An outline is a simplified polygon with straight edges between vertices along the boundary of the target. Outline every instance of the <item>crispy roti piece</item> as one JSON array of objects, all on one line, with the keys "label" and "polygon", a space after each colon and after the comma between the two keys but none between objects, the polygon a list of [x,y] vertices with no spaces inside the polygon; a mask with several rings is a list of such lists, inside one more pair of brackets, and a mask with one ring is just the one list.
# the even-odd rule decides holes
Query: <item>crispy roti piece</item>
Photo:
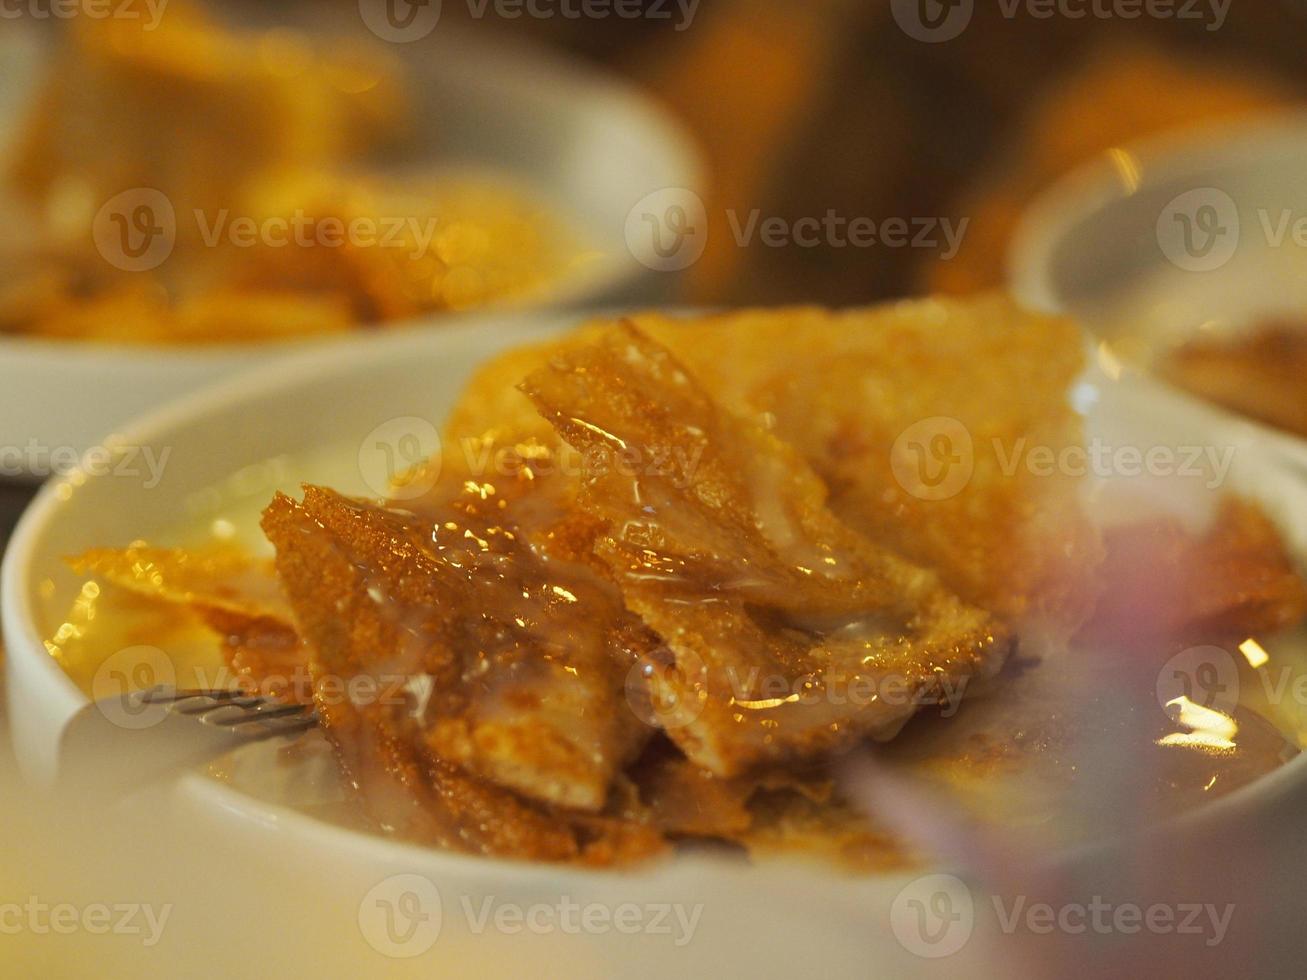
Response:
[{"label": "crispy roti piece", "polygon": [[669,351],[629,325],[606,333],[598,343],[557,355],[526,379],[524,389],[565,440],[585,456],[580,505],[608,523],[595,548],[619,582],[626,602],[674,651],[674,670],[650,663],[647,679],[657,703],[677,706],[661,718],[670,736],[692,761],[720,776],[734,776],[757,765],[828,751],[865,736],[890,738],[922,704],[937,702],[998,670],[1011,644],[994,618],[947,591],[934,574],[875,545],[840,522],[825,506],[825,487],[797,452],[757,425],[721,409]]},{"label": "crispy roti piece", "polygon": [[[1068,320],[1026,312],[996,293],[962,299],[909,301],[873,308],[833,311],[812,307],[747,310],[685,320],[652,313],[631,318],[638,327],[674,353],[723,407],[757,422],[799,452],[829,489],[829,508],[853,529],[938,572],[948,589],[1030,632],[1062,641],[1090,615],[1095,601],[1102,550],[1100,535],[1083,513],[1076,476],[1048,472],[1041,460],[1083,447],[1083,425],[1068,395],[1083,364],[1082,337]],[[558,340],[504,354],[479,371],[454,418],[463,436],[513,428],[549,445],[523,401],[507,393],[507,386],[615,326],[598,320]]]},{"label": "crispy roti piece", "polygon": [[721,778],[692,764],[678,753],[653,751],[644,757],[635,772],[642,797],[647,801],[653,821],[667,834],[679,839],[721,841],[740,845],[756,858],[781,853],[830,858],[839,864],[863,870],[888,870],[907,866],[912,858],[904,844],[879,828],[838,796],[833,778],[821,770],[766,770],[736,778]]},{"label": "crispy roti piece", "polygon": [[1183,345],[1158,364],[1160,372],[1177,385],[1231,410],[1307,437],[1307,392],[1302,381],[1307,374],[1307,333],[1301,324],[1271,321],[1246,335],[1224,338],[1200,337]]},{"label": "crispy roti piece", "polygon": [[414,728],[434,755],[497,784],[551,804],[592,811],[603,808],[613,776],[634,757],[650,732],[623,704],[625,671],[656,641],[622,605],[619,593],[586,565],[545,554],[546,547],[573,532],[571,525],[531,512],[558,530],[538,530],[543,542],[513,517],[516,507],[548,507],[521,477],[492,484],[469,482],[451,487],[443,506],[422,500],[420,513],[355,502],[318,488],[306,488],[301,521],[312,521],[348,563],[348,577],[327,587],[290,580],[280,554],[303,543],[272,518],[287,508],[280,500],[267,525],[279,552],[278,565],[305,634],[315,651],[315,671],[347,679],[371,675],[382,689],[397,681],[422,698]]},{"label": "crispy roti piece", "polygon": [[69,562],[76,571],[105,581],[146,598],[190,611],[219,635],[221,653],[235,673],[236,685],[246,692],[306,703],[311,699],[306,652],[295,629],[290,608],[281,590],[271,562],[258,560],[235,548],[213,548],[201,550],[158,548],[136,543],[124,549],[95,548]]},{"label": "crispy roti piece", "polygon": [[[538,685],[551,677],[553,667],[577,666],[569,651],[559,651],[543,669],[529,662],[543,652],[522,642],[511,626],[482,609],[526,617],[526,601],[497,605],[490,594],[508,587],[492,570],[493,552],[474,567],[464,539],[438,559],[433,528],[406,515],[346,500],[329,491],[308,487],[304,504],[279,495],[265,512],[264,529],[277,548],[277,566],[311,649],[316,698],[323,724],[362,806],[382,830],[450,848],[520,858],[616,864],[660,851],[662,838],[631,812],[569,813],[533,803],[468,771],[497,768],[497,775],[542,795],[560,796],[578,785],[587,791],[602,781],[594,771],[609,768],[608,760],[580,759],[575,733],[545,729],[561,706],[543,703],[556,691]],[[376,698],[340,697],[340,685],[370,677]],[[577,674],[565,695],[572,710],[578,709],[592,678]],[[459,756],[458,738],[486,739],[479,755]],[[439,754],[452,743],[443,721],[453,727],[454,761]],[[588,720],[576,713],[568,719],[573,728],[586,729]],[[394,675],[405,679],[402,689],[389,684]]]},{"label": "crispy roti piece", "polygon": [[312,700],[312,687],[308,667],[308,651],[292,624],[266,617],[252,617],[220,609],[201,609],[200,614],[207,626],[218,634],[222,656],[235,672],[237,685],[245,692],[308,705]]},{"label": "crispy roti piece", "polygon": [[1231,643],[1297,626],[1307,615],[1307,583],[1295,567],[1279,531],[1257,504],[1230,496],[1222,500],[1211,526],[1197,535],[1173,519],[1155,519],[1110,529],[1106,534],[1107,558],[1102,571],[1105,592],[1086,633],[1092,637],[1128,644],[1169,640],[1188,643]]},{"label": "crispy roti piece", "polygon": [[292,620],[290,608],[280,588],[271,562],[257,560],[237,548],[214,548],[199,550],[152,547],[138,543],[123,549],[93,548],[69,562],[80,573],[98,577],[142,595],[174,603],[223,611],[249,618],[265,618],[289,624]]},{"label": "crispy roti piece", "polygon": [[637,325],[675,353],[724,406],[761,421],[802,455],[830,489],[830,510],[859,532],[932,569],[962,598],[1017,624],[1023,633],[1038,631],[1064,639],[1093,609],[1101,544],[1078,499],[1079,480],[1032,463],[1083,446],[1082,422],[1068,395],[1083,364],[1083,340],[1071,321],[1024,311],[998,294],[958,300],[920,300],[835,312],[817,308],[749,310],[686,321],[651,314],[634,318]]}]

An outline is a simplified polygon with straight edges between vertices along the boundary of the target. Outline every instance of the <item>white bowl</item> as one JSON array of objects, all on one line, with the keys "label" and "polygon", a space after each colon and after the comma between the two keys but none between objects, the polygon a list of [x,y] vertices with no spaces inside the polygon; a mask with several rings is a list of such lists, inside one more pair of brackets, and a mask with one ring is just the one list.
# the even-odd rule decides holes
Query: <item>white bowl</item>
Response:
[{"label": "white bowl", "polygon": [[[668,188],[702,188],[703,170],[695,143],[677,121],[648,96],[614,76],[567,61],[538,48],[485,41],[442,26],[419,44],[390,46],[412,76],[414,133],[404,161],[505,176],[530,188],[574,225],[602,258],[531,305],[535,308],[580,309],[615,304],[651,304],[676,298],[678,276],[650,268],[635,257],[624,236],[628,213],[645,195]],[[131,346],[0,337],[0,444],[35,477],[48,476],[48,454],[86,451],[125,420],[235,370],[312,347],[364,348],[377,337],[372,331],[351,336],[249,345]],[[0,43],[0,156],[40,77],[44,34],[21,30],[25,23],[7,21]],[[305,24],[315,30],[364,31],[356,10],[278,9],[273,20]],[[493,313],[434,315],[387,329],[438,329]]]},{"label": "white bowl", "polygon": [[[372,430],[391,418],[417,418],[439,423],[474,366],[495,351],[571,325],[571,317],[536,315],[430,331],[382,335],[354,350],[326,348],[235,378],[153,414],[143,425],[132,425],[123,444],[172,451],[160,483],[146,492],[140,479],[72,476],[47,483],[10,541],[3,578],[12,601],[0,600],[6,636],[6,690],[13,749],[27,778],[38,784],[49,783],[61,730],[87,699],[41,646],[78,581],[61,560],[90,542],[124,545],[133,536],[167,535],[195,519],[187,504],[246,465],[289,454],[300,460],[283,484],[292,491],[300,479],[315,479],[364,493],[373,477],[357,465],[358,449]],[[685,948],[649,935],[588,935],[550,944],[549,961],[582,977],[609,975],[637,961],[646,976],[695,963],[705,971],[752,963],[763,976],[795,971],[810,960],[811,943],[819,943],[829,966],[851,974],[871,949],[881,962],[911,968],[913,957],[891,940],[885,924],[858,924],[870,902],[883,910],[902,881],[891,878],[857,881],[777,864],[766,883],[737,865],[702,860],[672,863],[634,877],[485,860],[417,848],[341,829],[195,774],[184,778],[167,800],[149,803],[153,822],[165,808],[175,823],[192,828],[205,845],[241,855],[270,855],[303,867],[304,887],[350,895],[350,914],[369,888],[392,873],[420,873],[439,884],[446,922],[437,952],[452,947],[498,975],[532,962],[535,955],[518,944],[499,948],[457,931],[466,927],[453,896],[480,902],[487,895],[520,904],[567,899],[613,907],[624,902],[704,902],[719,913],[696,942]],[[345,922],[349,940],[324,931],[302,955],[339,970],[341,962],[357,961],[363,969],[387,964],[361,942],[356,926]],[[344,454],[305,454],[306,447],[344,447]],[[791,903],[804,894],[809,912],[795,916]],[[722,915],[747,900],[751,916]],[[315,881],[329,855],[330,880]],[[258,499],[266,500],[270,487],[259,481]],[[56,582],[52,595],[39,583]]]},{"label": "white bowl", "polygon": [[[1042,193],[1023,214],[1007,260],[1012,292],[1032,307],[1072,314],[1108,343],[1131,351],[1129,362],[1137,365],[1200,334],[1229,335],[1278,315],[1300,322],[1307,316],[1307,237],[1294,244],[1294,222],[1307,231],[1307,114],[1292,112],[1237,124],[1211,124],[1116,149],[1073,173]],[[1307,439],[1262,425],[1264,439],[1298,462],[1307,466]],[[1281,218],[1289,218],[1281,237]]]},{"label": "white bowl", "polygon": [[[199,774],[190,774],[132,820],[190,828],[214,861],[265,862],[296,876],[298,893],[277,895],[278,907],[327,903],[335,916],[312,936],[272,933],[301,962],[326,962],[334,971],[383,966],[353,920],[369,888],[397,872],[419,874],[440,885],[446,926],[437,948],[496,976],[537,966],[540,957],[576,976],[724,971],[779,977],[818,963],[829,975],[916,975],[930,964],[895,939],[894,910],[905,886],[920,887],[916,874],[855,879],[820,868],[779,862],[753,867],[688,855],[637,874],[593,873],[472,858],[415,847],[332,825]],[[121,444],[171,453],[156,485],[147,475],[75,473],[46,485],[16,530],[0,573],[0,618],[4,625],[8,711],[15,751],[29,779],[49,782],[62,727],[87,699],[46,652],[42,642],[61,624],[80,583],[62,559],[94,545],[123,545],[138,536],[161,542],[218,511],[229,514],[267,501],[272,485],[316,480],[361,493],[378,478],[365,451],[378,427],[397,417],[438,424],[475,366],[497,350],[570,326],[570,317],[532,315],[434,331],[382,335],[358,349],[322,349],[231,379],[130,426]],[[1096,434],[1115,440],[1144,412],[1160,419],[1154,437],[1161,445],[1202,438],[1238,448],[1227,487],[1257,496],[1283,524],[1293,549],[1307,556],[1307,486],[1264,452],[1246,425],[1209,431],[1148,385],[1115,385],[1093,370],[1076,392]],[[518,936],[470,936],[459,902],[478,904],[486,895],[521,906],[568,899],[603,904],[704,903],[704,921],[694,941],[683,948],[653,935],[551,935],[533,946]],[[1192,830],[1215,823],[1266,836],[1307,797],[1307,757],[1206,809]],[[1003,939],[984,908],[977,912],[977,932],[991,931],[946,960],[950,969],[993,970],[992,943]],[[1099,873],[1130,858],[1099,851],[1090,860]],[[290,456],[297,462],[287,470],[257,469],[264,461]],[[212,965],[213,948],[177,952]],[[187,855],[170,849],[169,867],[186,868]],[[259,878],[246,878],[243,894],[257,894]],[[1100,485],[1102,495],[1136,488]],[[228,488],[223,499],[210,497],[218,485]]]}]

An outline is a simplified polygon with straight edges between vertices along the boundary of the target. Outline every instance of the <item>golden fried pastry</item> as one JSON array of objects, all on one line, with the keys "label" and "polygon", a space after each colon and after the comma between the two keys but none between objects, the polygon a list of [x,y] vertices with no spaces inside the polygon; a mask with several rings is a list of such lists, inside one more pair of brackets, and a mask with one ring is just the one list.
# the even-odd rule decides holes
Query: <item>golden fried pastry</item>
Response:
[{"label": "golden fried pastry", "polygon": [[0,331],[117,343],[252,342],[327,333],[538,296],[586,262],[575,236],[525,188],[485,175],[395,173],[385,169],[384,151],[401,142],[406,87],[400,68],[383,46],[317,39],[285,30],[237,33],[226,29],[194,3],[178,0],[154,30],[133,22],[80,18],[68,24],[66,47],[21,132],[0,205],[30,229],[22,245],[7,250],[0,265]]},{"label": "golden fried pastry", "polygon": [[[1083,444],[1081,419],[1070,403],[1069,391],[1084,362],[1081,335],[1070,321],[1027,312],[998,293],[964,300],[921,300],[836,312],[813,307],[747,310],[689,319],[646,313],[629,320],[675,355],[724,408],[757,420],[804,458],[828,489],[830,509],[851,526],[937,573],[963,599],[1027,627],[1064,636],[1086,618],[1093,606],[1093,571],[1102,556],[1099,535],[1083,514],[1074,476],[1044,473],[1028,464],[1030,450],[1056,455]],[[613,322],[595,321],[560,339],[508,352],[479,370],[451,417],[444,445],[472,455],[482,432],[556,445],[558,441],[510,386],[531,370],[602,335]],[[934,457],[941,436],[950,443],[941,460]]]},{"label": "golden fried pastry", "polygon": [[[1307,615],[1307,591],[1271,521],[1250,503],[1229,501],[1203,536],[1163,521],[1109,532],[1105,546],[1080,510],[1077,479],[1025,465],[1025,453],[1079,445],[1079,421],[1067,398],[1081,363],[1080,336],[1064,321],[1022,313],[998,296],[835,313],[814,309],[734,313],[683,321],[654,315],[590,324],[566,336],[503,354],[475,373],[448,419],[431,489],[403,482],[388,501],[354,501],[322,487],[306,486],[302,502],[278,495],[263,515],[274,567],[229,549],[201,553],[136,546],[87,553],[76,566],[100,580],[201,616],[248,688],[312,701],[360,808],[380,831],[464,852],[602,866],[626,864],[664,851],[670,841],[714,842],[750,853],[819,854],[865,870],[901,867],[915,856],[846,801],[831,780],[831,756],[872,739],[883,763],[934,775],[978,809],[1018,826],[1052,818],[1051,798],[1096,785],[1082,754],[1104,741],[1137,739],[1161,808],[1242,785],[1281,763],[1292,747],[1244,707],[1222,720],[1239,738],[1223,756],[1155,705],[1156,663],[1180,642],[1221,642],[1289,627]],[[1004,794],[1019,781],[1038,790],[1027,812],[1016,813]],[[1082,638],[1096,656],[1062,644],[1100,606]],[[940,448],[962,475],[922,470]],[[95,615],[90,605],[64,626],[75,637]],[[1101,680],[1122,684],[1131,675],[1130,700]],[[277,683],[299,672],[311,684]],[[69,649],[62,631],[50,651]]]},{"label": "golden fried pastry", "polygon": [[862,870],[889,870],[911,864],[911,857],[897,839],[871,825],[864,814],[847,805],[837,794],[834,780],[823,771],[771,770],[734,778],[722,778],[671,752],[653,750],[634,769],[641,796],[649,804],[651,821],[665,834],[680,840],[724,841],[739,845],[756,857],[783,854],[829,857],[833,863]]},{"label": "golden fried pastry", "polygon": [[[645,643],[646,633],[581,569],[554,568],[530,578],[517,562],[531,560],[495,496],[470,491],[448,503],[447,520],[437,526],[407,514],[349,501],[317,488],[307,488],[303,504],[279,496],[265,513],[264,528],[277,549],[277,567],[312,653],[316,704],[370,815],[384,828],[458,849],[522,857],[586,860],[587,848],[657,850],[659,837],[622,814],[597,814],[609,801],[609,784],[648,736],[632,715],[616,710],[624,658],[608,648]],[[374,679],[374,699],[341,698],[325,688],[362,676]],[[592,812],[570,815],[522,800],[518,792],[536,799]]]},{"label": "golden fried pastry", "polygon": [[634,317],[634,323],[674,351],[723,405],[760,419],[803,456],[829,488],[830,508],[866,536],[939,573],[945,585],[970,602],[1030,629],[1063,635],[1086,618],[1093,602],[1092,571],[1101,557],[1098,535],[1082,513],[1076,478],[1028,466],[1030,451],[1056,454],[1083,444],[1081,419],[1070,404],[1069,392],[1083,364],[1081,335],[1070,321],[1029,313],[998,294],[963,300],[923,300],[838,312],[809,308],[735,312],[684,323],[657,315]]},{"label": "golden fried pastry", "polygon": [[1093,619],[1086,627],[1088,634],[1128,643],[1164,639],[1193,643],[1237,642],[1251,636],[1273,633],[1298,624],[1307,614],[1307,585],[1295,568],[1277,528],[1257,505],[1237,498],[1225,498],[1209,528],[1200,535],[1189,531],[1175,519],[1157,519],[1110,529],[1106,535],[1106,559],[1102,568],[1103,593]]},{"label": "golden fried pastry", "polygon": [[268,618],[290,624],[291,613],[270,562],[257,560],[238,548],[211,549],[199,551],[150,547],[139,543],[124,549],[94,548],[70,562],[76,570],[108,581],[143,595],[156,597],[172,603],[218,610],[251,618]]},{"label": "golden fried pastry", "polygon": [[1007,654],[1008,636],[989,615],[951,595],[931,572],[903,560],[842,525],[825,507],[825,488],[798,453],[755,424],[722,411],[670,353],[629,325],[606,334],[597,344],[559,355],[528,377],[523,388],[566,441],[586,457],[580,506],[607,522],[595,552],[609,564],[627,603],[674,650],[674,669],[651,664],[647,676],[655,698],[681,706],[664,720],[668,734],[692,761],[721,776],[733,776],[763,762],[817,754],[867,736],[890,738],[917,709],[994,674]]},{"label": "golden fried pastry", "polygon": [[1243,337],[1225,340],[1202,339],[1189,342],[1161,360],[1159,367],[1163,376],[1183,388],[1229,409],[1297,434],[1307,436],[1307,329],[1295,324],[1268,324]]},{"label": "golden fried pastry", "polygon": [[[150,188],[170,198],[181,219],[197,210],[243,214],[246,183],[264,173],[303,168],[306,161],[326,167],[339,165],[398,132],[405,100],[397,66],[381,47],[315,46],[305,37],[285,30],[261,34],[229,32],[196,2],[173,0],[155,28],[146,31],[134,20],[78,18],[68,21],[63,53],[23,132],[13,167],[14,188],[61,227],[85,230],[102,204],[129,188]],[[179,249],[202,247],[194,222],[178,221]]]},{"label": "golden fried pastry", "polygon": [[[594,811],[604,806],[613,777],[635,756],[650,732],[621,701],[625,673],[657,640],[622,607],[618,594],[585,565],[550,556],[547,536],[569,532],[555,516],[536,526],[518,516],[546,506],[524,478],[517,483],[454,485],[440,503],[424,500],[421,514],[350,502],[328,491],[308,487],[302,506],[278,500],[266,527],[278,551],[278,567],[304,634],[315,651],[315,671],[346,678],[368,672],[384,687],[399,681],[420,704],[413,720],[433,754],[502,786],[553,804]],[[340,581],[316,578],[305,582],[288,576],[290,556],[307,546],[312,536],[284,530],[286,514],[318,526],[316,533],[347,561]]]},{"label": "golden fried pastry", "polygon": [[235,673],[235,683],[247,692],[306,703],[312,698],[307,670],[308,652],[295,630],[292,614],[270,562],[259,561],[234,548],[199,551],[155,548],[134,544],[125,549],[93,549],[69,562],[75,570],[139,595],[191,611],[219,636],[222,657]]}]

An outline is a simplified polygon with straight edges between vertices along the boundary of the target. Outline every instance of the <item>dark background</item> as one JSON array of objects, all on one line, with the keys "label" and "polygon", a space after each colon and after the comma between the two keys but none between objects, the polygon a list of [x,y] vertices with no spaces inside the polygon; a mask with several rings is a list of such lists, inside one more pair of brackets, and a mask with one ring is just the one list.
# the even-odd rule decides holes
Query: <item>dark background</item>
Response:
[{"label": "dark background", "polygon": [[[934,256],[910,249],[715,247],[695,271],[694,298],[709,302],[764,303],[798,301],[844,304],[943,288],[957,291],[997,284],[1009,212],[1087,151],[1190,121],[1299,97],[1307,80],[1307,0],[1232,0],[1220,29],[1207,30],[1212,18],[1190,19],[1004,16],[998,0],[976,0],[971,24],[954,40],[930,45],[908,37],[890,14],[890,0],[703,0],[688,29],[677,32],[672,23],[640,20],[477,19],[473,29],[530,38],[615,70],[655,90],[699,135],[714,173],[709,213],[732,207],[788,217],[821,216],[831,207],[844,216],[971,218],[964,270],[934,270]],[[470,20],[464,0],[445,0],[442,18]],[[1032,164],[1032,143],[1058,165]],[[1085,75],[1093,66],[1108,84],[1096,86]],[[1042,131],[1031,135],[1031,115],[1041,114]],[[994,203],[994,185],[1002,184],[1003,205]],[[1074,9],[1087,8],[1091,0],[1069,0]],[[1057,153],[1061,141],[1084,145]],[[712,235],[717,246],[730,235]]]}]

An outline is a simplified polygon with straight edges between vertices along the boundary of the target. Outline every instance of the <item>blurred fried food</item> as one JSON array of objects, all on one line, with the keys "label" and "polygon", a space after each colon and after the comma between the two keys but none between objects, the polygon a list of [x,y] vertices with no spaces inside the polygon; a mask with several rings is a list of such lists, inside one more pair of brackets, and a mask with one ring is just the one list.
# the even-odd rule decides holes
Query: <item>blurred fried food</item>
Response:
[{"label": "blurred fried food", "polygon": [[1226,339],[1202,338],[1188,342],[1158,362],[1159,371],[1178,386],[1234,411],[1307,438],[1307,330],[1301,324],[1271,323],[1257,328],[1243,336]]},{"label": "blurred fried food", "polygon": [[[253,33],[230,33],[194,3],[175,2],[155,30],[112,19],[77,18],[21,135],[7,183],[33,232],[0,272],[0,331],[124,343],[252,341],[330,333],[443,311],[525,299],[550,288],[583,259],[574,234],[523,188],[486,174],[388,173],[378,169],[387,152],[403,145],[408,110],[403,69],[382,47],[302,36],[282,29]],[[116,232],[127,255],[133,227],[108,228],[109,255],[95,223],[124,194],[133,195],[122,216],[149,215],[150,242],[167,241],[158,262],[140,270],[116,256]]]},{"label": "blurred fried food", "polygon": [[1155,519],[1111,529],[1106,535],[1106,559],[1102,568],[1103,594],[1087,631],[1093,636],[1130,644],[1163,638],[1182,643],[1238,642],[1250,636],[1273,633],[1299,624],[1307,614],[1307,587],[1287,551],[1278,529],[1258,506],[1239,498],[1224,499],[1210,527],[1200,534],[1192,532],[1173,519]]},{"label": "blurred fried food", "polygon": [[229,32],[196,3],[174,0],[155,28],[147,31],[134,21],[111,18],[75,18],[68,22],[63,47],[22,133],[12,175],[17,192],[39,205],[56,224],[85,231],[99,206],[127,188],[152,187],[180,206],[208,211],[240,208],[248,182],[268,173],[299,170],[306,165],[341,167],[385,140],[397,138],[407,109],[400,68],[382,49],[338,42],[316,43],[285,29],[254,34]]}]

